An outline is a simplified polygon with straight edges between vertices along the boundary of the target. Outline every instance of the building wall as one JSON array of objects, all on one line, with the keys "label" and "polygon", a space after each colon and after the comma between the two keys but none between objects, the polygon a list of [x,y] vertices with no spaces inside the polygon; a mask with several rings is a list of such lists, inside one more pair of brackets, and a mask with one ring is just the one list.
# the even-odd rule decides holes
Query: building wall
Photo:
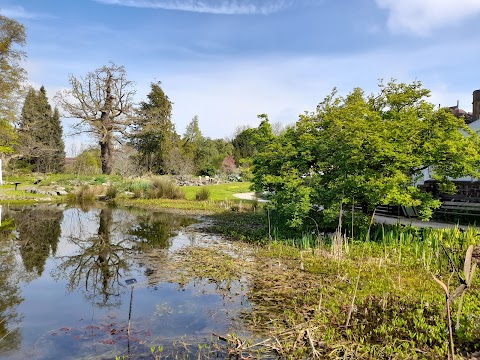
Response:
[{"label": "building wall", "polygon": [[472,102],[473,108],[472,113],[474,121],[478,120],[480,117],[480,90],[475,90],[473,93],[473,104]]}]

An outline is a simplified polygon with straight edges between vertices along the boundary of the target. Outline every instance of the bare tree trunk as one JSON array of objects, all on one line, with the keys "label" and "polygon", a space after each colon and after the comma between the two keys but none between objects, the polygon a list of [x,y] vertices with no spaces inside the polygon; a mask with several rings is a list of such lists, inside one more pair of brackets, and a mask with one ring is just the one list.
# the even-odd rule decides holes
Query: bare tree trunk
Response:
[{"label": "bare tree trunk", "polygon": [[106,90],[105,88],[106,95],[103,112],[102,110],[100,121],[101,120],[103,131],[102,137],[100,141],[101,158],[102,168],[102,174],[111,175],[113,168],[113,144],[112,146],[113,129],[112,112],[113,100],[114,98],[111,92],[112,75],[109,71],[106,81]]},{"label": "bare tree trunk", "polygon": [[112,143],[109,138],[108,136],[106,141],[102,141],[98,144],[100,144],[101,156],[102,170],[102,174],[106,174],[109,175],[112,173],[113,169],[113,149]]}]

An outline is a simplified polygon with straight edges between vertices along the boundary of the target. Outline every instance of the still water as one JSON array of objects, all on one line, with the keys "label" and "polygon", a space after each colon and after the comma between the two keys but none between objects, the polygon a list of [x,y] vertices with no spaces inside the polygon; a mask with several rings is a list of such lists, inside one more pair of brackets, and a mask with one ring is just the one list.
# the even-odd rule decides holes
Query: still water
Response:
[{"label": "still water", "polygon": [[85,210],[52,206],[44,206],[17,208],[3,206],[0,230],[0,359],[78,359],[153,358],[157,355],[175,354],[181,358],[197,358],[199,350],[216,339],[215,333],[223,336],[231,332],[242,335],[241,312],[249,308],[245,293],[247,285],[240,281],[230,284],[228,296],[219,286],[204,279],[180,282],[175,275],[179,272],[168,265],[175,259],[175,252],[189,246],[204,246],[223,240],[192,230],[192,218],[169,214],[110,208]]}]

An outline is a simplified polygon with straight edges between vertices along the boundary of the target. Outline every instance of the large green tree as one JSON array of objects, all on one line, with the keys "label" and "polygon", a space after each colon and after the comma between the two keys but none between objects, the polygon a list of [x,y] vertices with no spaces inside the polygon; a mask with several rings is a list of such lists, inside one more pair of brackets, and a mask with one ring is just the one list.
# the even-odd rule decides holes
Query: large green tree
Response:
[{"label": "large green tree", "polygon": [[147,96],[148,100],[141,103],[134,121],[131,136],[131,141],[133,148],[139,152],[139,158],[140,162],[147,170],[155,173],[164,174],[170,172],[167,164],[167,160],[172,149],[178,141],[178,137],[171,119],[172,107],[172,103],[162,89],[159,82],[151,84],[151,91]]},{"label": "large green tree", "polygon": [[15,113],[19,98],[21,94],[22,84],[25,79],[26,72],[21,66],[21,62],[25,57],[25,53],[20,48],[25,45],[26,40],[25,29],[23,25],[12,19],[0,14],[0,156],[3,154],[9,154],[13,152],[13,147],[16,142],[16,135],[12,124],[15,119]]},{"label": "large green tree", "polygon": [[25,29],[23,25],[14,20],[0,14],[0,106],[0,118],[4,119],[13,120],[15,115],[15,111],[19,94],[22,87],[22,83],[25,79],[26,72],[21,66],[21,61],[25,58],[25,54],[19,47],[24,46],[26,41]]},{"label": "large green tree", "polygon": [[65,110],[69,117],[81,119],[74,127],[74,133],[88,133],[95,137],[99,144],[102,164],[102,173],[111,174],[113,170],[114,148],[115,142],[121,142],[127,134],[125,129],[132,123],[133,101],[134,91],[132,81],[128,80],[124,67],[111,63],[88,73],[85,77],[76,78],[73,74],[69,80],[71,89],[56,94],[57,103]]},{"label": "large green tree", "polygon": [[440,205],[430,194],[421,192],[415,184],[422,176],[422,170],[428,169],[446,191],[455,191],[450,179],[468,175],[478,177],[480,166],[480,145],[478,135],[470,130],[461,119],[457,119],[446,109],[439,109],[425,100],[431,93],[417,81],[408,84],[391,81],[386,84],[380,83],[378,93],[367,96],[361,89],[355,89],[345,97],[337,96],[335,91],[321,102],[314,113],[302,115],[296,125],[265,147],[264,151],[258,154],[254,162],[254,181],[257,189],[275,191],[273,203],[290,226],[301,228],[307,217],[318,217],[320,207],[325,207],[324,215],[335,208],[336,212],[341,204],[361,204],[365,212],[372,212],[376,205],[385,204],[415,206],[420,210],[420,215],[426,219],[430,217],[434,208]]},{"label": "large green tree", "polygon": [[31,87],[26,96],[21,115],[20,124],[20,128],[21,146],[19,150],[34,166],[36,171],[43,172],[59,172],[63,171],[65,158],[64,143],[62,137],[62,128],[59,113],[57,109],[53,111],[49,103],[45,88],[42,86],[37,92]]},{"label": "large green tree", "polygon": [[[265,113],[257,116],[261,120],[259,126],[256,128],[252,128],[248,127],[238,130],[236,135],[232,140],[232,144],[234,148],[234,157],[237,162],[245,162],[250,163],[251,159],[256,153],[263,151],[264,148],[273,141],[274,137],[271,125],[270,125],[268,117]],[[281,134],[281,130],[277,133]]]},{"label": "large green tree", "polygon": [[231,143],[223,139],[213,139],[203,136],[199,126],[198,116],[194,116],[192,120],[187,126],[182,139],[182,150],[185,158],[189,159],[194,166],[192,172],[198,175],[204,175],[213,176],[221,169],[222,161],[228,156],[233,154],[233,147]]}]

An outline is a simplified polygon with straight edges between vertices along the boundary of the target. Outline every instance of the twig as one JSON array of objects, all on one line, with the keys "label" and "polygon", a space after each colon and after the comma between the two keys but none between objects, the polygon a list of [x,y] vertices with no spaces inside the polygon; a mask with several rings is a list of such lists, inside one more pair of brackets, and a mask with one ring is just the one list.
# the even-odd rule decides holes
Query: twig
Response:
[{"label": "twig", "polygon": [[356,298],[356,294],[357,292],[360,275],[361,274],[358,274],[355,288],[354,293],[347,317],[346,326],[347,328],[349,325],[349,324],[353,310],[354,304]]},{"label": "twig", "polygon": [[319,358],[320,356],[320,352],[317,350],[316,350],[311,337],[309,329],[306,329],[307,338],[308,338],[310,345],[312,349],[313,357],[315,358]]}]

